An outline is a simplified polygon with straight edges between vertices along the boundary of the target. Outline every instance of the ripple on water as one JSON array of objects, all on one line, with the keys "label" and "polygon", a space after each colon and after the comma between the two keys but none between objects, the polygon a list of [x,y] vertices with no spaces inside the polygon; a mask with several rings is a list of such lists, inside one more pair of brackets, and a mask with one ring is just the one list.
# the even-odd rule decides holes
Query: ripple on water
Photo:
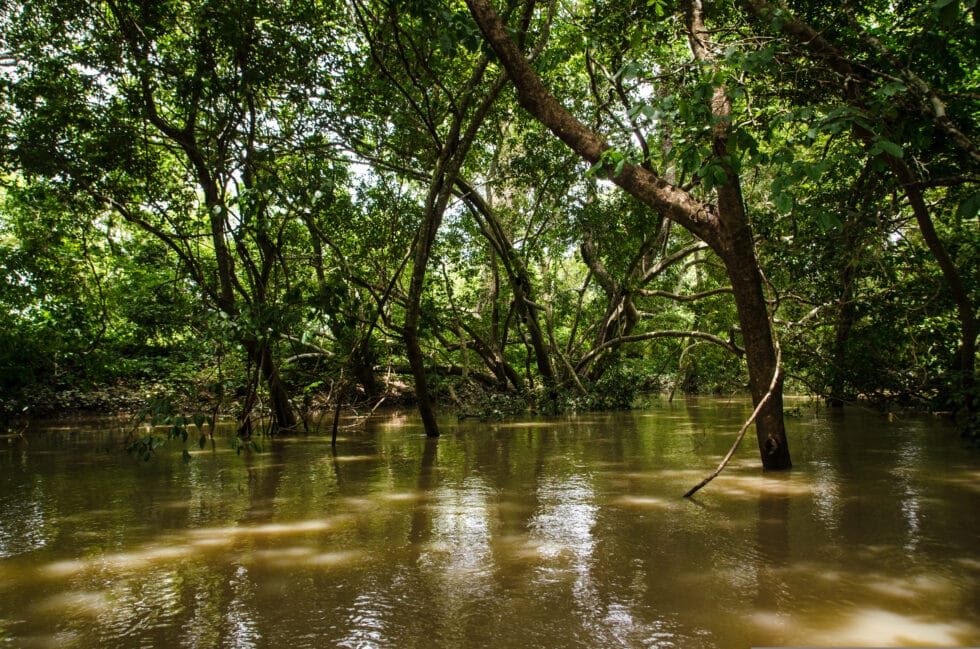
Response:
[{"label": "ripple on water", "polygon": [[476,427],[445,437],[427,474],[420,428],[359,431],[336,461],[314,443],[292,442],[288,462],[251,471],[233,453],[190,464],[156,462],[109,474],[96,461],[68,462],[75,449],[31,455],[40,471],[0,474],[0,565],[0,646],[311,647],[519,648],[652,647],[711,649],[739,646],[975,645],[980,636],[974,606],[980,562],[975,540],[977,464],[974,454],[946,463],[949,453],[924,444],[903,454],[887,450],[899,440],[852,426],[809,437],[805,460],[791,474],[762,475],[751,452],[690,501],[680,495],[713,468],[715,447],[725,449],[732,431],[711,428],[710,416],[692,426],[680,408],[666,419],[655,413],[616,414],[612,429],[601,414],[579,422],[513,423],[514,431],[496,432]]}]

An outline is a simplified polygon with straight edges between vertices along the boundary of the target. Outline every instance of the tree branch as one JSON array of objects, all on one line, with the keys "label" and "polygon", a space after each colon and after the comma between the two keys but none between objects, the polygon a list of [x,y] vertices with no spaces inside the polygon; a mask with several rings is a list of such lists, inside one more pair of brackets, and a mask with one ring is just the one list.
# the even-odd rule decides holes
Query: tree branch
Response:
[{"label": "tree branch", "polygon": [[742,426],[732,446],[717,468],[708,476],[684,494],[684,498],[689,498],[720,474],[728,464],[741,443],[748,429],[758,416],[765,405],[771,398],[780,382],[782,372],[781,359],[781,348],[776,344],[776,367],[767,392],[756,406],[751,415]]}]

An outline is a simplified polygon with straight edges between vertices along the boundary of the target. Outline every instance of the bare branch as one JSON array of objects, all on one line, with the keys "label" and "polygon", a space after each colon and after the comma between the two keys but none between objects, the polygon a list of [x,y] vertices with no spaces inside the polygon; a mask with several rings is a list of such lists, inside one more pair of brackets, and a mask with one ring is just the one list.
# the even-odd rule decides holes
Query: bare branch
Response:
[{"label": "bare branch", "polygon": [[684,494],[684,498],[689,498],[720,474],[728,464],[741,443],[748,429],[758,416],[765,405],[771,398],[780,382],[782,373],[781,358],[781,348],[776,344],[776,368],[773,374],[768,391],[756,406],[751,415],[745,422],[739,432],[732,446],[717,468],[708,476]]},{"label": "bare branch", "polygon": [[641,295],[647,297],[664,297],[679,302],[693,302],[701,299],[720,294],[729,294],[733,292],[732,287],[722,287],[694,294],[687,295],[671,293],[667,291],[657,290],[639,289],[637,292]]},{"label": "bare branch", "polygon": [[618,337],[607,341],[589,351],[578,363],[580,367],[589,362],[601,352],[607,349],[618,347],[624,344],[660,338],[678,337],[685,338],[696,338],[713,343],[728,350],[737,355],[741,356],[745,351],[732,342],[711,334],[698,331],[676,330],[660,330]]}]

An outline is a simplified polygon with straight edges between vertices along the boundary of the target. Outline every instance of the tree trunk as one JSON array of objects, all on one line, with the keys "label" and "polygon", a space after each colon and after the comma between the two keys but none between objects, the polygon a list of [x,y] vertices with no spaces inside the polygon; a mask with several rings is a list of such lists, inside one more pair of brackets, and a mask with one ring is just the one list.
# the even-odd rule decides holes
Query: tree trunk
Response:
[{"label": "tree trunk", "polygon": [[[751,233],[747,226],[732,235],[730,256],[724,259],[726,268],[732,287],[742,334],[753,404],[757,406],[768,391],[773,375],[776,371],[776,356],[767,307],[762,288],[762,280],[756,260]],[[783,413],[782,382],[781,376],[770,398],[760,411],[756,420],[756,432],[761,459],[765,470],[778,470],[789,469],[792,465],[785,432]]]},{"label": "tree trunk", "polygon": [[525,326],[534,352],[538,370],[547,389],[553,393],[557,385],[557,375],[551,355],[551,349],[540,324],[530,274],[526,265],[511,241],[490,202],[478,193],[471,185],[461,178],[456,178],[456,184],[461,189],[481,232],[490,244],[493,251],[499,257],[514,295],[514,305]]},{"label": "tree trunk", "polygon": [[421,304],[420,300],[422,279],[424,275],[424,270],[420,275],[419,281],[418,298],[410,301],[406,315],[404,331],[404,340],[406,347],[406,354],[413,376],[417,405],[427,437],[436,437],[440,435],[428,388],[428,382],[425,369],[425,360],[420,344],[418,333],[418,325],[420,314]]},{"label": "tree trunk", "polygon": [[280,430],[290,430],[296,427],[298,423],[288,392],[281,381],[278,367],[269,348],[254,340],[250,340],[245,343],[246,350],[253,363],[259,368],[266,383],[269,393],[270,407],[276,428]]},{"label": "tree trunk", "polygon": [[948,289],[957,307],[957,315],[960,323],[961,339],[957,355],[955,372],[959,374],[958,379],[960,389],[967,400],[966,405],[968,412],[973,413],[977,407],[974,394],[975,382],[978,327],[975,307],[955,263],[937,232],[921,191],[915,184],[916,180],[906,161],[889,154],[882,154],[885,160],[902,185],[912,208],[917,224],[925,242],[940,268]]}]

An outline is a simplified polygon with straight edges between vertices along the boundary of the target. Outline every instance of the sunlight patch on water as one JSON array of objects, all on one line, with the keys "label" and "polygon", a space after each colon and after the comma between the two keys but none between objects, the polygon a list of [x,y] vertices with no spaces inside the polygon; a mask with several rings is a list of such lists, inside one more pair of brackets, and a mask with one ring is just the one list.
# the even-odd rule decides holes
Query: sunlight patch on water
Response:
[{"label": "sunlight patch on water", "polygon": [[409,492],[399,492],[378,494],[378,499],[389,502],[416,502],[425,497],[425,493],[414,491]]},{"label": "sunlight patch on water", "polygon": [[338,516],[331,519],[313,519],[288,523],[275,523],[258,525],[233,526],[218,528],[202,528],[191,530],[187,533],[192,537],[213,539],[234,536],[263,536],[300,534],[325,531],[332,528],[336,524]]},{"label": "sunlight patch on water", "polygon": [[23,638],[23,646],[40,649],[63,649],[66,647],[78,647],[82,646],[79,642],[79,633],[72,631],[61,631],[43,635],[27,636]]},{"label": "sunlight patch on water", "polygon": [[494,545],[496,550],[501,551],[508,560],[526,561],[529,560],[538,560],[547,556],[550,549],[547,544],[539,540],[531,538],[530,535],[511,535],[497,539]]},{"label": "sunlight patch on water", "polygon": [[801,479],[796,480],[788,478],[759,475],[752,476],[728,475],[723,474],[711,484],[708,488],[712,493],[716,492],[738,497],[755,496],[762,494],[771,495],[802,496],[813,493],[811,485]]},{"label": "sunlight patch on water", "polygon": [[324,461],[331,462],[348,463],[371,461],[376,461],[380,460],[380,455],[375,455],[362,454],[360,455],[341,455],[331,456],[324,458]]},{"label": "sunlight patch on water", "polygon": [[357,511],[368,511],[373,510],[377,507],[377,503],[374,499],[359,497],[348,497],[343,499],[344,506]]},{"label": "sunlight patch on water", "polygon": [[339,520],[348,518],[342,516],[329,519],[315,519],[288,523],[216,528],[201,528],[188,530],[184,537],[172,538],[172,545],[148,545],[126,552],[110,554],[91,558],[53,562],[43,567],[41,571],[44,576],[52,578],[63,578],[95,568],[105,568],[118,571],[143,569],[150,565],[180,560],[199,553],[202,548],[220,548],[231,544],[238,537],[249,537],[283,536],[326,531],[335,526]]},{"label": "sunlight patch on water", "polygon": [[87,615],[95,617],[112,608],[112,603],[105,592],[97,591],[69,591],[50,596],[37,604],[34,608],[35,612],[46,614],[56,614],[68,612]]},{"label": "sunlight patch on water", "polygon": [[807,637],[807,642],[825,644],[883,646],[961,646],[971,637],[975,638],[978,631],[976,626],[966,621],[940,622],[916,616],[905,616],[877,608],[865,608],[847,616],[838,628],[826,631],[814,629]]},{"label": "sunlight patch on water", "polygon": [[848,579],[849,575],[841,570],[830,567],[824,564],[820,564],[813,562],[799,561],[792,565],[792,571],[801,575],[804,580],[817,580],[825,582],[836,583],[841,582]]},{"label": "sunlight patch on water", "polygon": [[932,478],[934,481],[960,488],[969,491],[980,493],[980,471],[958,471],[955,475]]},{"label": "sunlight patch on water", "polygon": [[655,471],[639,472],[635,471],[631,472],[617,471],[616,473],[617,477],[631,480],[644,481],[654,481],[659,482],[663,481],[663,472]]},{"label": "sunlight patch on water", "polygon": [[[651,471],[649,475],[654,476],[658,476],[657,480],[662,482],[685,483],[695,484],[714,468],[711,468],[673,469],[667,469],[655,471]],[[637,476],[643,476],[643,473],[638,473]]]},{"label": "sunlight patch on water", "polygon": [[336,566],[347,566],[365,557],[366,553],[362,551],[351,550],[347,551],[340,551],[320,553],[312,555],[304,564],[323,567]]},{"label": "sunlight patch on water", "polygon": [[250,562],[266,567],[281,568],[315,567],[348,566],[366,557],[366,552],[358,550],[322,552],[312,547],[295,546],[295,547],[266,549],[253,551],[249,556]]},{"label": "sunlight patch on water", "polygon": [[65,560],[51,563],[43,567],[41,570],[44,575],[53,578],[61,578],[70,576],[83,571],[87,569],[91,566],[91,562],[82,560]]},{"label": "sunlight patch on water", "polygon": [[980,571],[980,559],[977,559],[965,557],[961,557],[954,560],[954,562],[968,569],[971,569],[975,571]]},{"label": "sunlight patch on water", "polygon": [[881,575],[873,575],[867,578],[863,582],[866,587],[881,595],[900,599],[915,600],[926,597],[933,598],[944,595],[955,595],[957,590],[956,585],[941,577],[925,574],[906,578]]},{"label": "sunlight patch on water", "polygon": [[106,568],[119,571],[144,569],[153,564],[173,561],[187,557],[196,551],[195,547],[188,545],[175,545],[173,546],[148,546],[128,552],[112,554],[85,559],[61,561],[48,564],[41,569],[42,575],[51,578],[64,578],[93,569]]},{"label": "sunlight patch on water", "polygon": [[626,507],[645,509],[672,509],[677,507],[680,500],[674,501],[670,501],[664,498],[624,495],[612,499],[610,503]]},{"label": "sunlight patch on water", "polygon": [[748,619],[751,624],[771,634],[779,635],[795,627],[796,623],[788,616],[777,611],[765,610],[755,610],[748,615]]},{"label": "sunlight patch on water", "polygon": [[[562,428],[566,430],[569,426],[569,422],[561,421],[541,421],[531,420],[529,421],[511,421],[494,424],[494,428],[501,429],[511,429],[515,428],[523,430],[532,429]],[[573,424],[582,424],[587,422],[575,420]]]}]

